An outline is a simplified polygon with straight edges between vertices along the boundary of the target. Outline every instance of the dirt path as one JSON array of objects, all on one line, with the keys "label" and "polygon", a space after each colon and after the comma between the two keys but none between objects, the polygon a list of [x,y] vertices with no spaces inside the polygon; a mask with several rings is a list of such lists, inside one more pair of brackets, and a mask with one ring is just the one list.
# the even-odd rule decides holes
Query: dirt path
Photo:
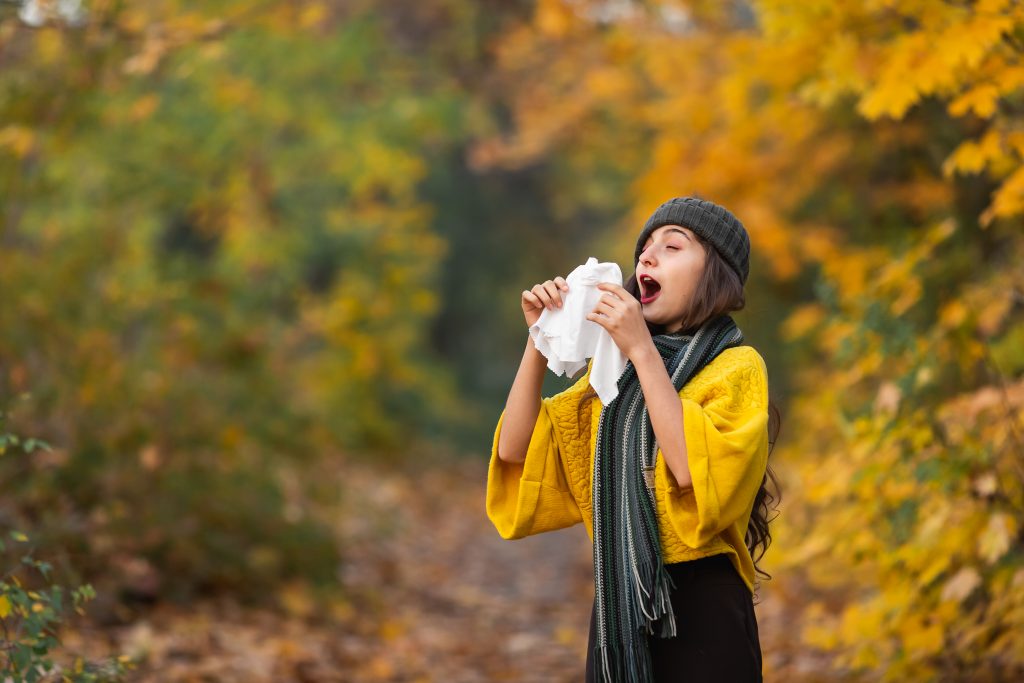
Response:
[{"label": "dirt path", "polygon": [[[389,544],[377,547],[370,536],[359,541],[359,557],[374,559],[350,564],[345,583],[354,593],[371,594],[379,587],[382,603],[394,620],[392,637],[381,648],[375,671],[390,669],[398,676],[395,680],[424,681],[579,681],[582,677],[593,593],[590,543],[582,526],[514,541],[502,540],[483,510],[487,463],[472,462],[438,468],[389,481],[389,485],[377,491],[378,503],[400,511],[401,526]],[[349,538],[359,538],[359,530],[349,529]],[[364,471],[360,476],[375,476]]]}]

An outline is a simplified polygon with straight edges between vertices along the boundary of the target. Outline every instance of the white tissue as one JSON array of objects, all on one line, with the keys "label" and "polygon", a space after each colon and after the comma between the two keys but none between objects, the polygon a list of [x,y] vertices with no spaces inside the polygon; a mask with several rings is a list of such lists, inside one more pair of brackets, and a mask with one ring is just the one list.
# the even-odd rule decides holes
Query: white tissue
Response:
[{"label": "white tissue", "polygon": [[563,307],[550,310],[546,308],[529,330],[535,346],[549,361],[547,367],[556,374],[573,375],[586,365],[586,358],[594,358],[589,380],[604,405],[610,403],[618,394],[617,382],[629,360],[617,346],[608,331],[598,323],[585,317],[594,309],[603,293],[597,286],[600,282],[609,282],[621,286],[623,281],[620,267],[614,262],[599,263],[595,257],[589,257],[586,263],[575,268],[566,278],[569,290],[562,293]]}]

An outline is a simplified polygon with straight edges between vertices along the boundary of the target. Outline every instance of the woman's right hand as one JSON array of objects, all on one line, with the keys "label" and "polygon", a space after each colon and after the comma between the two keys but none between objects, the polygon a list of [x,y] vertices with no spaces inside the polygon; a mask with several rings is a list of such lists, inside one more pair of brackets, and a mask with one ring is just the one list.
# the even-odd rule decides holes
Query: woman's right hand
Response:
[{"label": "woman's right hand", "polygon": [[522,291],[522,307],[528,327],[532,326],[539,318],[545,307],[549,309],[561,308],[563,304],[562,296],[569,288],[566,280],[559,275],[553,279],[534,285],[531,289]]}]

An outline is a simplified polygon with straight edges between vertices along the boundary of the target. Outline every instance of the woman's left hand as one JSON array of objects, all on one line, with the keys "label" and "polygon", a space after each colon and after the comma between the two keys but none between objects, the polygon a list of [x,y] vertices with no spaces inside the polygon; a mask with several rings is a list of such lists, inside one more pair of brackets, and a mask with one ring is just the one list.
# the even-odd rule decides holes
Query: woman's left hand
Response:
[{"label": "woman's left hand", "polygon": [[598,323],[608,331],[616,344],[626,357],[635,361],[636,354],[654,344],[645,321],[641,303],[623,287],[615,284],[604,282],[596,286],[604,292],[593,310],[585,318]]}]

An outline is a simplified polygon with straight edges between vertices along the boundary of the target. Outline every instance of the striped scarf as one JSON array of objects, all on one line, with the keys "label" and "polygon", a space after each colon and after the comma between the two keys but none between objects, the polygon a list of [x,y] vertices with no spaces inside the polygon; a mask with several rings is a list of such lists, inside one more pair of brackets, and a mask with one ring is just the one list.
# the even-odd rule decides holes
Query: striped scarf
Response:
[{"label": "striped scarf", "polygon": [[[675,620],[670,599],[670,588],[676,588],[662,561],[654,498],[654,465],[658,448],[637,373],[630,360],[618,380],[619,394],[601,410],[595,453],[592,491],[597,641],[594,652],[598,682],[607,683],[645,683],[654,680],[647,636],[654,633],[654,624],[662,615],[659,638],[676,636]],[[743,335],[730,316],[723,315],[705,322],[693,335],[675,334],[656,335],[652,337],[677,391],[720,352],[743,342]]]}]

